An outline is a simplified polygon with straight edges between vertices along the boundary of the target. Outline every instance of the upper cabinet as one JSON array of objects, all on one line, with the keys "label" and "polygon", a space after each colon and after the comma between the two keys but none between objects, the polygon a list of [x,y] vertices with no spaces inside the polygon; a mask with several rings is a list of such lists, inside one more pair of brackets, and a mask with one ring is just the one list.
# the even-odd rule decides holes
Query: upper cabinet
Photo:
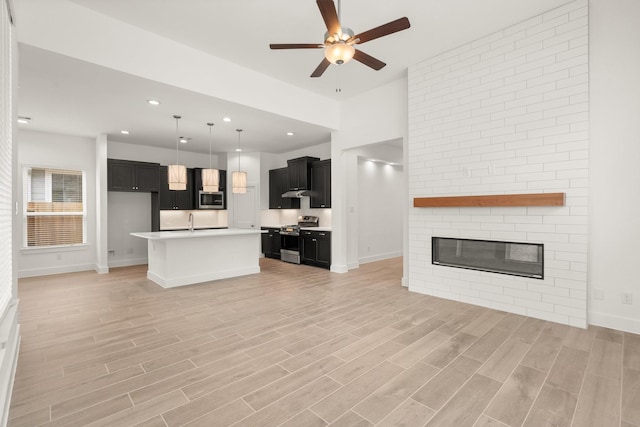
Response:
[{"label": "upper cabinet", "polygon": [[300,199],[292,198],[283,198],[282,194],[289,190],[289,168],[285,167],[285,168],[274,169],[269,171],[269,209],[300,209]]},{"label": "upper cabinet", "polygon": [[310,189],[311,179],[311,162],[320,160],[319,158],[306,156],[304,157],[288,160],[289,186],[288,190],[301,190]]},{"label": "upper cabinet", "polygon": [[155,163],[140,162],[114,159],[107,159],[108,191],[151,192],[155,192],[159,191],[159,164]]},{"label": "upper cabinet", "polygon": [[310,208],[331,208],[331,159],[330,159],[313,162],[311,168],[311,185]]},{"label": "upper cabinet", "polygon": [[194,209],[194,184],[195,174],[193,169],[187,169],[187,186],[186,190],[169,190],[168,179],[168,170],[167,166],[159,166],[159,173],[160,177],[159,182],[160,187],[158,194],[159,210],[190,210]]}]

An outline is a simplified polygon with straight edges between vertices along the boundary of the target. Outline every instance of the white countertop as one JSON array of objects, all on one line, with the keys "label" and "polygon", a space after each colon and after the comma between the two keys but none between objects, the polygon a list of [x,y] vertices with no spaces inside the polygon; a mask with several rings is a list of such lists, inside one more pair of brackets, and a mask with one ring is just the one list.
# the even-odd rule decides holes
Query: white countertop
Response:
[{"label": "white countertop", "polygon": [[199,238],[210,237],[255,234],[260,234],[264,231],[253,229],[237,229],[232,228],[228,229],[209,229],[189,231],[189,230],[166,231],[152,232],[144,232],[130,233],[130,235],[151,240],[165,240],[176,239]]},{"label": "white countertop", "polygon": [[301,230],[318,231],[323,231],[330,232],[332,228],[328,227],[301,227]]},{"label": "white countertop", "polygon": [[[301,230],[318,231],[330,232],[332,231],[331,227],[301,227]],[[270,228],[279,229],[282,227],[279,225],[263,225],[260,227],[266,228]]]}]

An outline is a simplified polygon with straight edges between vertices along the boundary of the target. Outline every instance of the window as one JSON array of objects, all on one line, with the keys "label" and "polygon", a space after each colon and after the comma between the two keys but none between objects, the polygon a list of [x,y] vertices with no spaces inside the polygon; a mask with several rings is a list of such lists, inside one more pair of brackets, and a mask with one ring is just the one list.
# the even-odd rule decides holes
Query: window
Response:
[{"label": "window", "polygon": [[86,210],[84,202],[85,198],[85,173],[81,171],[26,167],[24,171],[25,195],[25,239],[24,246],[29,247],[45,247],[74,245],[86,243],[86,226],[85,222]]}]

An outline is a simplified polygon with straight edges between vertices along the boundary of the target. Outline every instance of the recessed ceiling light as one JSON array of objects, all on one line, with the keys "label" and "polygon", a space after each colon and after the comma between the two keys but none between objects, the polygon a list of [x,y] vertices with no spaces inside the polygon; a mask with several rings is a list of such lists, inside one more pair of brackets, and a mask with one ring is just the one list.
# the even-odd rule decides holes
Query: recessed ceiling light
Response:
[{"label": "recessed ceiling light", "polygon": [[120,133],[124,135],[128,135],[131,133],[127,130],[121,130]]},{"label": "recessed ceiling light", "polygon": [[224,117],[223,120],[225,122],[231,122],[231,119],[228,117]]},{"label": "recessed ceiling light", "polygon": [[160,105],[160,102],[156,100],[152,99],[151,99],[147,101],[148,103],[149,104],[155,106]]},{"label": "recessed ceiling light", "polygon": [[18,123],[25,124],[29,124],[32,118],[23,116],[18,116],[17,121]]},{"label": "recessed ceiling light", "polygon": [[186,144],[188,142],[188,138],[182,137],[180,137],[179,141],[184,144]]},{"label": "recessed ceiling light", "polygon": [[236,152],[240,152],[243,150],[240,148],[236,148],[235,150]]},{"label": "recessed ceiling light", "polygon": [[286,135],[288,136],[292,136],[295,134],[292,132],[287,132]]}]

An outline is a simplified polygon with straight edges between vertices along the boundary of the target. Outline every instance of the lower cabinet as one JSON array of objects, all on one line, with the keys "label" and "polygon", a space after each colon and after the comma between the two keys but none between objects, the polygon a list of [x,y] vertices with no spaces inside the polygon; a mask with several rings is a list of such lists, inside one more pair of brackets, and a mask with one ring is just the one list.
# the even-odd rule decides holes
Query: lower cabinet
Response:
[{"label": "lower cabinet", "polygon": [[321,267],[329,269],[331,264],[331,233],[327,231],[315,231],[301,230],[301,263]]},{"label": "lower cabinet", "polygon": [[279,228],[262,227],[261,229],[268,232],[261,235],[262,247],[262,251],[267,258],[271,258],[280,259],[281,237]]}]

